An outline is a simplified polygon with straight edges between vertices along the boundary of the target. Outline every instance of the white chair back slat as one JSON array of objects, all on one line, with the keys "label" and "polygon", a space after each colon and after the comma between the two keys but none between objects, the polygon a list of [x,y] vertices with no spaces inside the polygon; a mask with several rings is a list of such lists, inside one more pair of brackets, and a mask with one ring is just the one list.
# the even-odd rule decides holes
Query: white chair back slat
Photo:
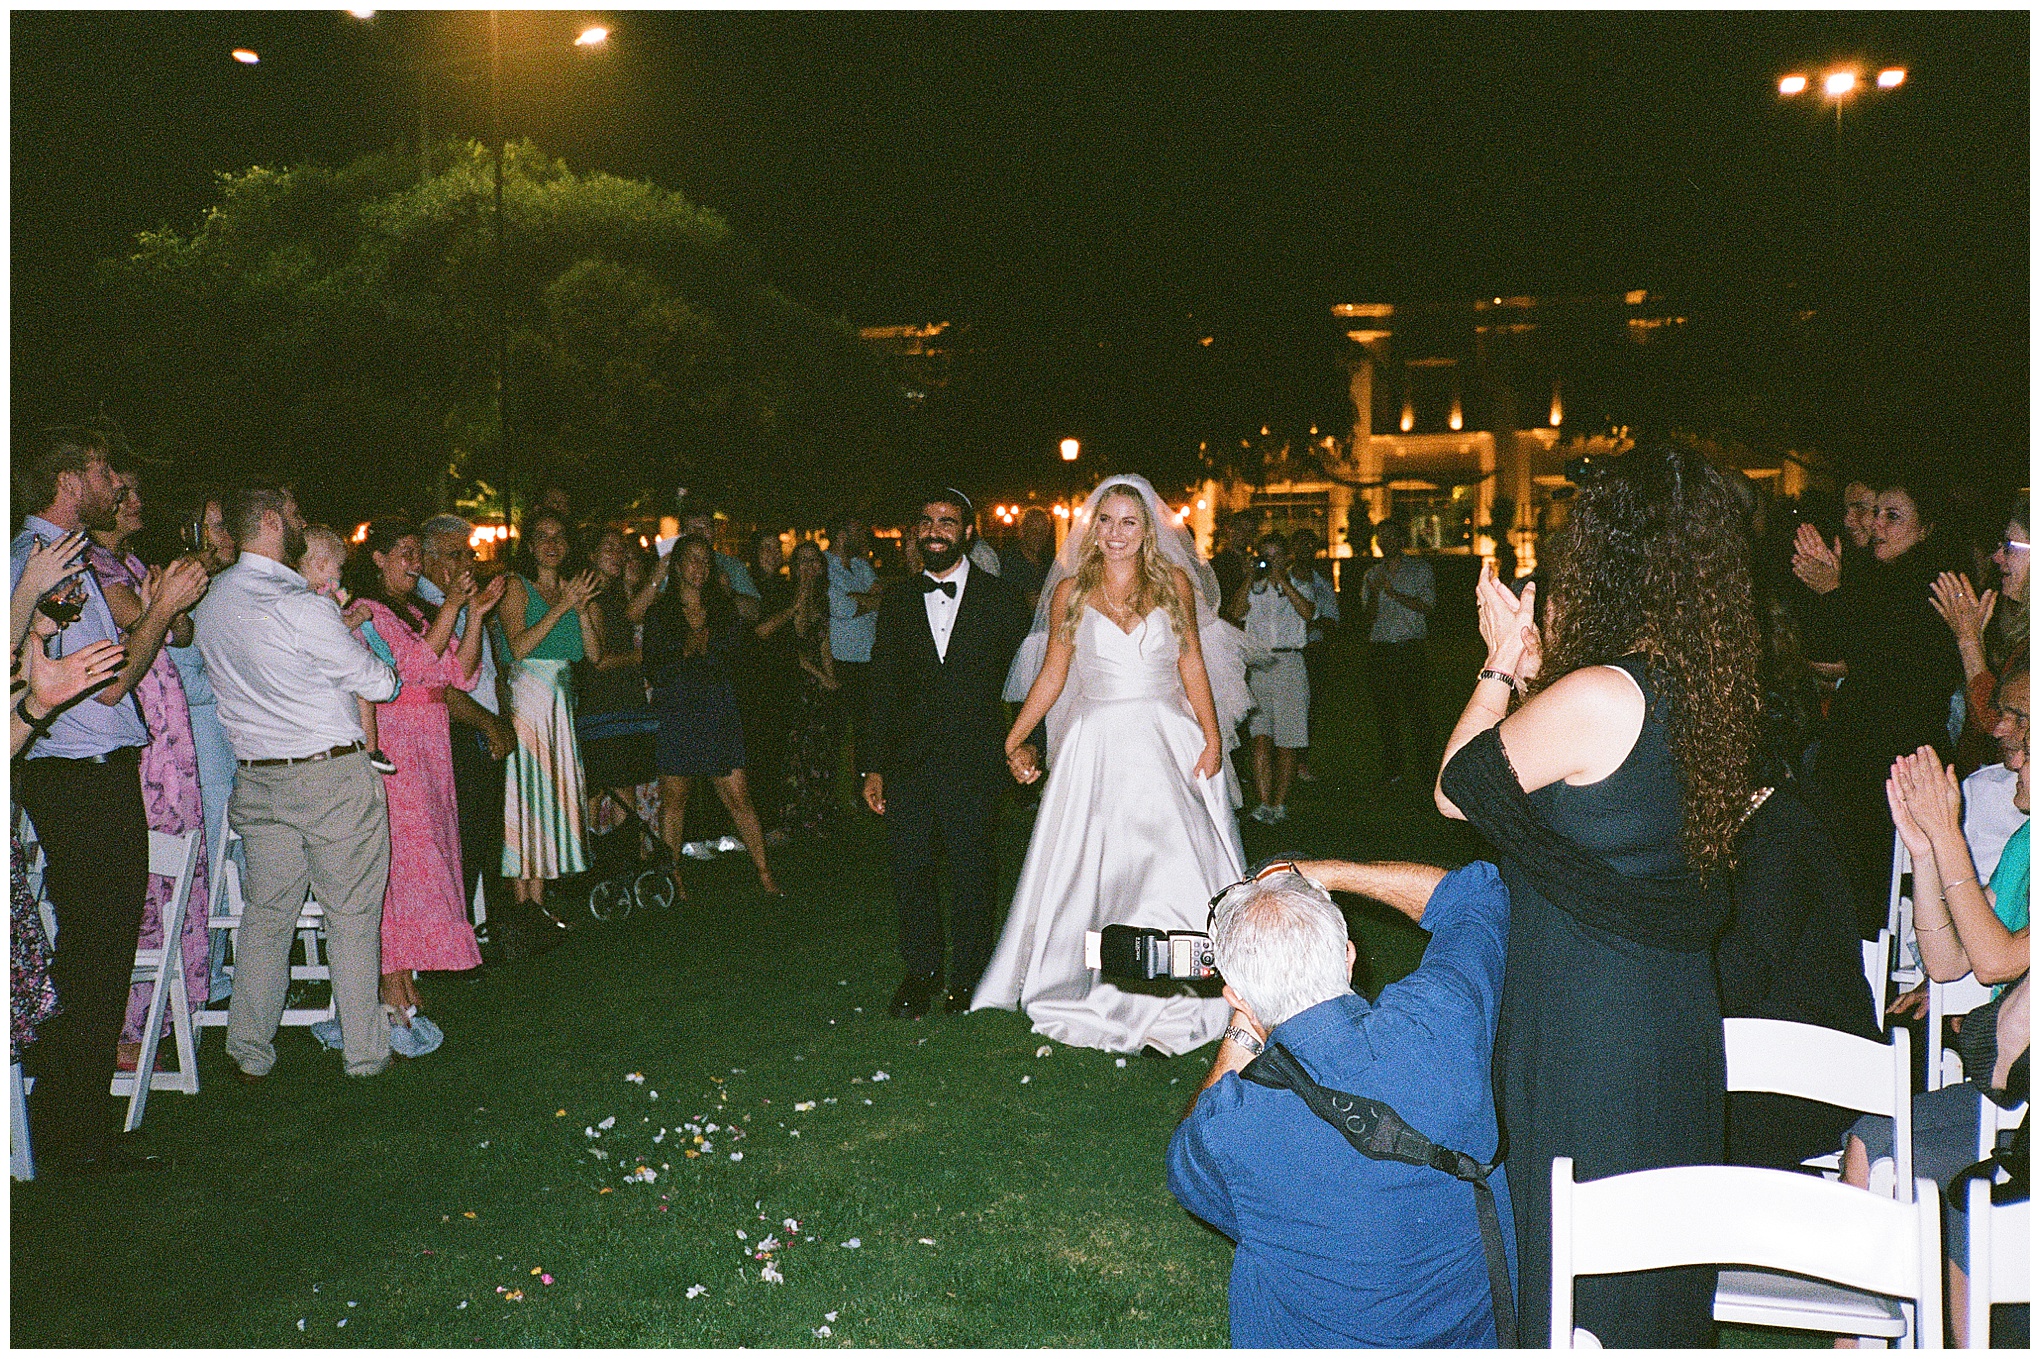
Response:
[{"label": "white chair back slat", "polygon": [[1678,1167],[1636,1172],[1576,1185],[1571,1157],[1558,1157],[1552,1165],[1552,1347],[1565,1348],[1573,1341],[1573,1278],[1700,1264],[1741,1265],[1799,1275],[1917,1304],[1919,1336],[1938,1348],[1941,1322],[1941,1257],[1937,1193],[1929,1181],[1915,1185],[1915,1202],[1899,1203],[1826,1181],[1783,1171],[1725,1166]]},{"label": "white chair back slat", "polygon": [[[1968,1183],[1966,1204],[1969,1239],[1969,1269],[1966,1284],[1968,1332],[1964,1348],[1989,1349],[1989,1319],[1991,1306],[2032,1303],[2030,1201],[2000,1205],[1991,1204],[1989,1183],[1981,1175]],[[2017,1127],[2028,1115],[2026,1103],[2007,1111],[1981,1095],[1977,1154],[1980,1161],[1993,1154],[1999,1132]]]},{"label": "white chair back slat", "polygon": [[[230,826],[224,831],[215,861],[208,925],[211,930],[227,932],[229,960],[224,968],[230,976],[234,966],[231,960],[245,908],[239,862],[228,850],[241,838]],[[307,961],[289,966],[288,976],[291,981],[330,981],[330,966],[323,956],[323,908],[309,893],[300,911],[296,927]],[[287,1006],[278,1022],[285,1027],[306,1026],[333,1018],[336,1012],[330,997],[324,1006]],[[218,1009],[200,1010],[197,1021],[202,1028],[226,1026],[231,1011]]]},{"label": "white chair back slat", "polygon": [[1977,981],[1972,973],[1953,981],[1929,983],[1927,1037],[1930,1046],[1926,1063],[1926,1089],[1933,1090],[1961,1082],[1965,1077],[1958,1049],[1943,1046],[1942,1036],[1946,1031],[1945,1021],[1950,1017],[1967,1014],[1991,999],[1992,988]]},{"label": "white chair back slat", "polygon": [[1902,1026],[1891,1029],[1888,1042],[1882,1044],[1825,1027],[1757,1018],[1724,1019],[1728,1091],[1765,1091],[1789,1095],[1894,1119],[1895,1192],[1902,1198],[1912,1183],[1910,1035]]},{"label": "white chair back slat", "polygon": [[1875,1021],[1881,1033],[1887,1029],[1887,1012],[1890,1000],[1889,989],[1892,931],[1883,928],[1874,940],[1863,941],[1861,945],[1863,971],[1871,994]]}]

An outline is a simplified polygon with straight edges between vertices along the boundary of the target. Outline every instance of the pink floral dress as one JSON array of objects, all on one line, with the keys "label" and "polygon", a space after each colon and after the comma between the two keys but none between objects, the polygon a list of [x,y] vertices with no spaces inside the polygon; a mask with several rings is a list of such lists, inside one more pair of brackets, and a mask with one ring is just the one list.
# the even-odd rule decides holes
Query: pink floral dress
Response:
[{"label": "pink floral dress", "polygon": [[[200,838],[199,858],[181,936],[181,951],[189,1007],[195,1011],[205,1005],[210,988],[208,913],[210,848],[204,843],[203,808],[190,714],[181,679],[167,648],[161,651],[134,691],[151,737],[139,760],[146,820],[149,830],[177,836],[196,829]],[[88,565],[102,583],[121,584],[138,591],[147,571],[134,554],[116,554],[95,543],[88,551]],[[150,876],[138,946],[152,949],[162,943],[162,909],[168,905],[174,884],[169,878]],[[132,988],[121,1042],[139,1043],[145,1023],[151,988],[141,985]]]},{"label": "pink floral dress", "polygon": [[374,627],[392,653],[403,688],[394,700],[377,706],[379,744],[399,770],[385,781],[391,837],[391,859],[382,920],[382,971],[455,971],[477,967],[482,960],[466,909],[445,691],[449,686],[471,692],[475,677],[461,675],[457,641],[450,641],[444,656],[432,654],[423,637],[380,601],[369,601]]}]

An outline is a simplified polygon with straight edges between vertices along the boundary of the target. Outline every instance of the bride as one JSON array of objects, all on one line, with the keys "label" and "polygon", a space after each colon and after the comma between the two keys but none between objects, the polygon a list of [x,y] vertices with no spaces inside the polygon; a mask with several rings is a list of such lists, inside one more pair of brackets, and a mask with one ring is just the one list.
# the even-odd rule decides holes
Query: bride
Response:
[{"label": "bride", "polygon": [[1067,1044],[1130,1052],[1151,1046],[1167,1056],[1187,1052],[1221,1035],[1231,1010],[1223,998],[1125,991],[1085,967],[1085,933],[1115,922],[1166,929],[1204,929],[1208,898],[1244,875],[1227,755],[1235,722],[1252,703],[1244,683],[1244,636],[1215,616],[1216,578],[1143,477],[1116,475],[1092,492],[1045,582],[1032,633],[1013,663],[1006,695],[1026,699],[1005,743],[1012,772],[1024,784],[1042,777],[1026,738],[1047,718],[1051,769],[1001,942],[973,997],[972,1008],[1023,1008],[1038,1033]]}]

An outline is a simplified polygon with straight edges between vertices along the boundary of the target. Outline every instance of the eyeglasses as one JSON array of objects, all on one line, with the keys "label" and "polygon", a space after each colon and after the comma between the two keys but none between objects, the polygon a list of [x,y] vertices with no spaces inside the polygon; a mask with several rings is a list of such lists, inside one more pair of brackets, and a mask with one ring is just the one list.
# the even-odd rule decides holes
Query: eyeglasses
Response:
[{"label": "eyeglasses", "polygon": [[1260,871],[1231,884],[1221,890],[1209,900],[1205,933],[1209,933],[1215,921],[1216,906],[1237,887],[1262,881],[1278,873],[1286,871],[1302,875],[1302,871],[1294,861],[1277,861],[1264,866]]},{"label": "eyeglasses", "polygon": [[2012,540],[2006,536],[1998,545],[1999,552],[2030,551],[2030,542]]}]

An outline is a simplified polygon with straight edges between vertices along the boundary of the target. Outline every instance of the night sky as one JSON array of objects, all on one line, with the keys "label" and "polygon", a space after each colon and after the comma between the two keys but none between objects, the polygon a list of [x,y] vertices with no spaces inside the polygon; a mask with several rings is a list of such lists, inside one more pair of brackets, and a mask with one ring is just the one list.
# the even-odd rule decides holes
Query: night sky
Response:
[{"label": "night sky", "polygon": [[[1066,334],[1137,331],[1190,317],[1280,346],[1337,300],[1650,288],[1704,296],[1847,278],[1870,346],[1946,374],[1956,400],[1999,403],[1993,418],[2023,440],[2027,376],[2028,22],[2026,14],[706,14],[506,13],[505,42],[548,50],[511,62],[505,123],[580,169],[648,177],[723,212],[796,298],[859,323],[959,318]],[[410,138],[417,124],[414,54],[445,62],[485,50],[486,14],[382,14],[366,26],[337,12],[12,14],[15,334],[75,307],[85,267],[144,226],[192,224],[217,171],[312,158],[331,162]],[[1779,99],[1777,76],[1841,59],[1909,68],[1903,89],[1850,104],[1839,135],[1816,102]],[[480,81],[442,73],[432,95],[433,134],[487,132]],[[565,45],[585,21],[614,27],[607,53],[576,58]],[[231,46],[258,48],[260,67],[235,66]]]}]

